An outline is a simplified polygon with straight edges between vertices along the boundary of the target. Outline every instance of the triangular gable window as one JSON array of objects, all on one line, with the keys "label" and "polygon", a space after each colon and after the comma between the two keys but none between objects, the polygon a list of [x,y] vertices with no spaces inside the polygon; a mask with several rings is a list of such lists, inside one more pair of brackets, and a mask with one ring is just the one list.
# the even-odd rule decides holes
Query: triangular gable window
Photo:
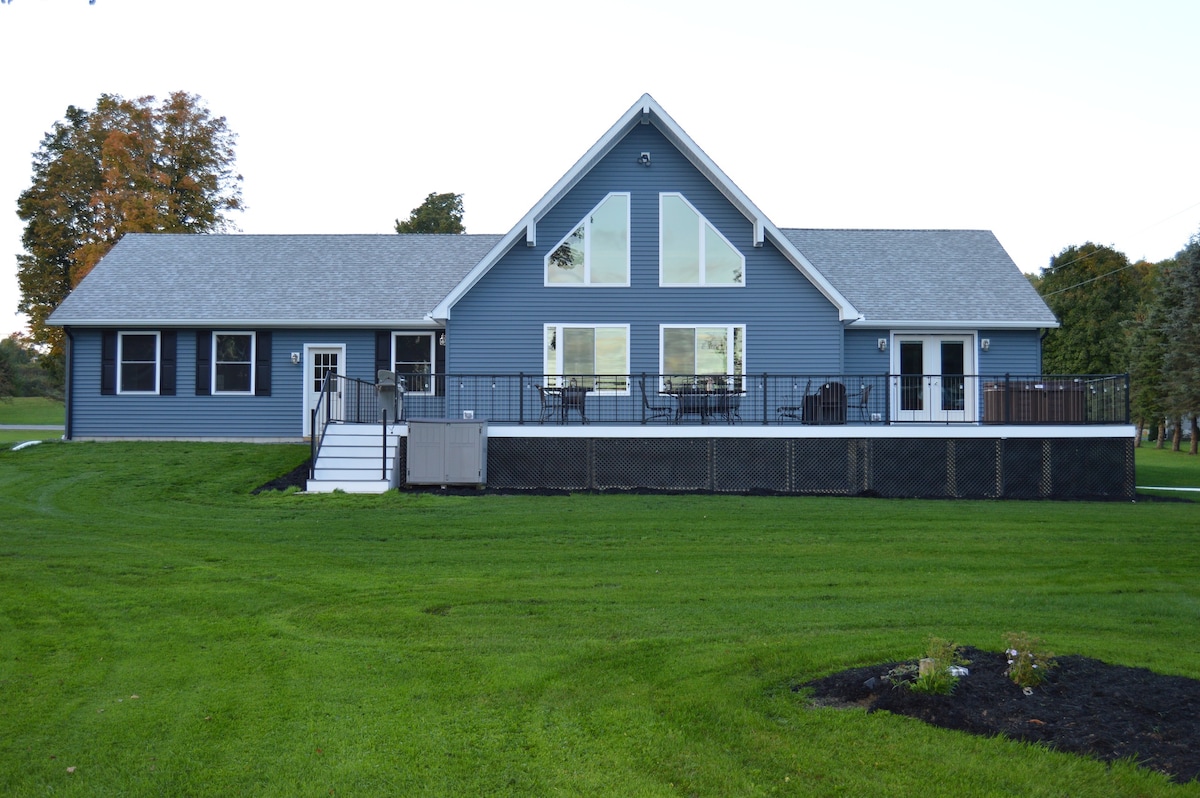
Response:
[{"label": "triangular gable window", "polygon": [[576,228],[554,247],[545,259],[545,285],[593,285],[622,286],[629,285],[630,242],[630,195],[626,193],[611,193],[593,209]]},{"label": "triangular gable window", "polygon": [[745,257],[680,194],[665,193],[660,195],[660,283],[665,286],[739,286],[744,285]]}]

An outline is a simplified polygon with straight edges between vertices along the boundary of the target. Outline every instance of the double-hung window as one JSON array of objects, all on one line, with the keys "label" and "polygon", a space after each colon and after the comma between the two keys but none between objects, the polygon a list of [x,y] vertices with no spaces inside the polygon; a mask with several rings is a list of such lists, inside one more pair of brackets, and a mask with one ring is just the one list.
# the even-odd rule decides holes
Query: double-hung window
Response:
[{"label": "double-hung window", "polygon": [[679,193],[662,193],[660,199],[660,284],[664,286],[740,286],[744,284],[745,257],[693,206]]},{"label": "double-hung window", "polygon": [[628,286],[630,281],[630,193],[610,193],[563,239],[545,257],[545,282],[546,286],[572,285]]},{"label": "double-hung window", "polygon": [[117,393],[124,394],[158,394],[160,385],[160,337],[158,332],[122,332],[117,334],[117,359],[119,363]]},{"label": "double-hung window", "polygon": [[213,334],[212,383],[213,393],[232,394],[253,394],[255,389],[255,332],[216,332]]},{"label": "double-hung window", "polygon": [[708,380],[721,383],[731,390],[741,390],[745,371],[745,325],[663,325],[660,329],[660,372],[674,384],[691,384]]},{"label": "double-hung window", "polygon": [[434,390],[433,379],[435,362],[434,333],[430,332],[398,333],[393,336],[393,358],[394,370],[398,379],[404,379],[405,392],[433,394]]},{"label": "double-hung window", "polygon": [[599,390],[628,393],[629,325],[601,325],[549,324],[544,326],[544,368],[547,382],[563,385],[573,384],[593,390]]}]

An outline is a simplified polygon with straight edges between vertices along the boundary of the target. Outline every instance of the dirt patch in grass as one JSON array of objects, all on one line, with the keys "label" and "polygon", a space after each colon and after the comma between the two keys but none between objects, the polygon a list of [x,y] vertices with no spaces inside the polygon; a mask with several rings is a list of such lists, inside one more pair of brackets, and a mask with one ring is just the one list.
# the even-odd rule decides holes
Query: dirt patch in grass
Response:
[{"label": "dirt patch in grass", "polygon": [[1007,664],[1006,655],[966,647],[961,652],[972,664],[951,695],[927,695],[883,681],[883,675],[902,663],[895,662],[843,671],[792,689],[812,688],[814,703],[827,706],[863,706],[870,712],[883,710],[914,717],[936,726],[982,735],[1002,735],[1108,761],[1130,759],[1183,783],[1200,777],[1200,681],[1182,677],[1161,675],[1145,669],[1119,666],[1076,655],[1060,657],[1048,680],[1027,695],[1004,674]]}]

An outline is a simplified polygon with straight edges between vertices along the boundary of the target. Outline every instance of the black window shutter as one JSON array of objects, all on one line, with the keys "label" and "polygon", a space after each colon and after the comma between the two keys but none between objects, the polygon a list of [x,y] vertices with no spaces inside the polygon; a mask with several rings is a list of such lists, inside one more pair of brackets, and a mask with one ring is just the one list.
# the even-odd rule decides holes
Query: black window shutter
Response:
[{"label": "black window shutter", "polygon": [[392,335],[390,331],[382,330],[376,331],[375,354],[375,366],[376,374],[381,370],[385,370],[389,371],[393,370],[391,340]]},{"label": "black window shutter", "polygon": [[211,395],[211,368],[212,332],[207,330],[196,331],[196,358],[195,395]]},{"label": "black window shutter", "polygon": [[255,396],[271,396],[271,388],[272,333],[268,331],[258,331],[256,334],[255,361]]},{"label": "black window shutter", "polygon": [[161,353],[159,395],[168,395],[172,396],[176,394],[176,367],[177,335],[176,331],[162,331],[160,335],[160,343]]},{"label": "black window shutter", "polygon": [[117,353],[117,332],[112,330],[106,330],[102,332],[101,349],[101,395],[115,395],[116,387],[117,365],[116,361]]}]

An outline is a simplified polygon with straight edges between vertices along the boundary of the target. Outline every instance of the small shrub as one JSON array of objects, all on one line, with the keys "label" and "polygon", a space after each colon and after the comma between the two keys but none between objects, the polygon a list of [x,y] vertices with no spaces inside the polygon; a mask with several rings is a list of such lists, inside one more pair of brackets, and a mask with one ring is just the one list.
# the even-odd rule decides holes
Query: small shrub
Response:
[{"label": "small shrub", "polygon": [[918,664],[910,662],[907,662],[899,664],[888,671],[882,676],[882,680],[891,684],[893,688],[904,686],[910,686],[916,679],[918,675]]},{"label": "small shrub", "polygon": [[953,692],[959,677],[952,669],[970,663],[962,657],[957,645],[951,641],[931,636],[928,641],[926,653],[923,659],[929,660],[929,664],[910,685],[910,689],[918,692],[947,695]]},{"label": "small shrub", "polygon": [[1017,633],[1009,632],[1004,636],[1008,665],[1006,674],[1014,683],[1023,688],[1031,689],[1045,681],[1049,673],[1057,664],[1052,653],[1046,650],[1042,641],[1023,632]]}]

